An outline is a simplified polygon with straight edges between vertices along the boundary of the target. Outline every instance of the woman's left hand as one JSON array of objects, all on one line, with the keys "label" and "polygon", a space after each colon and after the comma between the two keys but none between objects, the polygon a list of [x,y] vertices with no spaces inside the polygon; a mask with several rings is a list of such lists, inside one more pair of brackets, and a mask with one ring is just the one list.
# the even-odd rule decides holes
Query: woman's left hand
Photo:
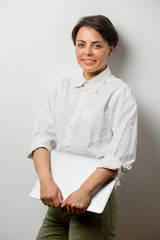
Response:
[{"label": "woman's left hand", "polygon": [[61,207],[67,207],[67,210],[75,214],[82,214],[85,212],[91,201],[91,193],[99,186],[103,184],[113,177],[117,174],[117,168],[116,170],[112,170],[104,168],[97,168],[88,178],[81,186],[78,190],[70,194],[65,200],[62,204]]},{"label": "woman's left hand", "polygon": [[91,193],[88,191],[80,188],[76,191],[70,194],[64,201],[61,206],[63,209],[63,207],[67,207],[67,211],[72,212],[74,214],[83,214],[86,210],[90,203],[91,199]]}]

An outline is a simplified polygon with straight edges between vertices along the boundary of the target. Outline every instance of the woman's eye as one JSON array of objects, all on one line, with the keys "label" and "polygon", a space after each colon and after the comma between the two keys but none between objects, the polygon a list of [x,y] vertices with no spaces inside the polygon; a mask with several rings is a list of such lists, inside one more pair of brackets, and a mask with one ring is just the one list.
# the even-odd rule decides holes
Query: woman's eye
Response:
[{"label": "woman's eye", "polygon": [[80,43],[76,46],[80,47],[84,47],[84,44],[82,43]]},{"label": "woman's eye", "polygon": [[95,48],[102,48],[102,46],[98,44],[92,46]]}]

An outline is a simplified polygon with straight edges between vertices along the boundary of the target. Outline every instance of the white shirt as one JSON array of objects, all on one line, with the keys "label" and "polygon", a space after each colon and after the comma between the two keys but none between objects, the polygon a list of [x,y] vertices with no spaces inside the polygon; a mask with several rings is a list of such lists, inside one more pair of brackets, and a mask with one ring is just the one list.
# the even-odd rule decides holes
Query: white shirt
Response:
[{"label": "white shirt", "polygon": [[49,151],[56,148],[58,150],[68,151],[100,158],[100,162],[98,167],[108,168],[113,170],[118,169],[117,181],[116,186],[120,185],[119,179],[123,173],[130,169],[136,157],[137,133],[137,107],[134,95],[129,85],[111,74],[109,67],[108,66],[105,70],[95,77],[88,81],[87,82],[83,76],[70,78],[65,78],[55,82],[50,92],[47,100],[46,100],[35,125],[30,153],[27,157],[31,157],[34,150],[40,147],[45,147]]}]

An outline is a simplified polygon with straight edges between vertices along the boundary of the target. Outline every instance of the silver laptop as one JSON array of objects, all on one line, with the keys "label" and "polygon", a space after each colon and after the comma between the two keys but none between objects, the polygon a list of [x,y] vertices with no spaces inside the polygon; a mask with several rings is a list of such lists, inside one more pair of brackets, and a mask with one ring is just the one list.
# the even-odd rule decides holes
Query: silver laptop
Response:
[{"label": "silver laptop", "polygon": [[[77,154],[69,152],[63,152],[52,150],[51,153],[51,168],[52,176],[54,180],[60,189],[62,193],[64,201],[72,192],[77,190],[81,185],[96,169],[99,163],[100,159],[93,157]],[[102,213],[104,209],[112,191],[115,185],[116,180],[112,179],[99,188],[94,191],[91,202],[87,209],[89,211],[97,213]],[[40,185],[38,176],[30,192],[29,197],[33,198],[40,199]]]}]

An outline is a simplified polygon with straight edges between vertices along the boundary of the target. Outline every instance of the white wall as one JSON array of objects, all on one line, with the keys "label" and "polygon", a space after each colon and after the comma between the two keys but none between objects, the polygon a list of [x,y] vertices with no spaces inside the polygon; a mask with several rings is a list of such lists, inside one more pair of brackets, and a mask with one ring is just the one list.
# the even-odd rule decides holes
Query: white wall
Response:
[{"label": "white wall", "polygon": [[160,235],[159,221],[160,197],[159,185],[160,181],[160,146],[160,113],[159,109],[160,99],[160,83],[159,79],[160,49],[159,39],[160,35],[160,0],[77,0],[27,0],[0,0],[0,7],[0,159],[1,163],[0,172],[0,239],[5,240],[15,239],[20,240],[34,239],[44,216],[46,209],[39,201],[29,199],[27,195],[35,177],[35,173],[32,162],[26,158],[27,153],[30,144],[33,126],[36,116],[52,82],[59,77],[73,74],[80,70],[75,61],[74,50],[69,33],[79,18],[86,15],[103,14],[109,17],[118,30],[120,38],[119,44],[110,62],[111,69],[115,75],[122,78],[131,85],[135,92],[139,108],[139,133],[137,159],[132,171],[123,177],[121,187],[117,190],[118,216],[117,240],[158,240]]}]

